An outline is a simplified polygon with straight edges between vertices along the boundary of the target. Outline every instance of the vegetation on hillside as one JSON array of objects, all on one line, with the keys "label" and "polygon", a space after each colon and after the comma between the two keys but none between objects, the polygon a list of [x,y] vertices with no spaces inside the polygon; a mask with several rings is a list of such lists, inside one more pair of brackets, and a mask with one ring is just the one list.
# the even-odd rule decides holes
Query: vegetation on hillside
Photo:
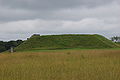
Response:
[{"label": "vegetation on hillside", "polygon": [[119,45],[120,45],[120,42],[114,42]]},{"label": "vegetation on hillside", "polygon": [[46,36],[35,35],[31,36],[28,40],[23,43],[14,50],[19,51],[25,50],[38,49],[59,49],[74,48],[115,48],[119,47],[119,46],[110,40],[109,40],[104,37],[100,35],[94,34],[96,35],[88,35],[72,34],[67,34],[63,35],[44,35]]},{"label": "vegetation on hillside", "polygon": [[102,49],[104,50],[97,50],[93,49],[91,50],[68,50],[57,52],[40,52],[34,53],[36,52],[28,53],[26,52],[10,54],[0,54],[0,80],[120,80],[120,50],[108,50]]}]

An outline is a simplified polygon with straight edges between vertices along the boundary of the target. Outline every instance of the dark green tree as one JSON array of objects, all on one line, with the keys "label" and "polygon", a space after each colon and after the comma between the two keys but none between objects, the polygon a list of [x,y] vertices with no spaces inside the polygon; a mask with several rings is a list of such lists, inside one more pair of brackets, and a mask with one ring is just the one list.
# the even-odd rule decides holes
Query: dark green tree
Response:
[{"label": "dark green tree", "polygon": [[17,40],[15,41],[7,41],[9,42],[0,41],[0,52],[2,52],[8,50],[12,47],[16,47],[25,41],[20,40]]}]

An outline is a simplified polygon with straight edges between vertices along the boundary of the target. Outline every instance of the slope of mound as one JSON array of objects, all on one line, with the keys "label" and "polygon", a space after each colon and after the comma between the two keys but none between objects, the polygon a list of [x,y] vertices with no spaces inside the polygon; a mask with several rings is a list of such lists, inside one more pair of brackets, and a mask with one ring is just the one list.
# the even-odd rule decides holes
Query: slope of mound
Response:
[{"label": "slope of mound", "polygon": [[116,44],[120,45],[120,42],[116,42]]},{"label": "slope of mound", "polygon": [[67,34],[65,35],[48,35],[42,36],[38,35],[34,35],[27,40],[15,49],[17,51],[25,50],[36,49],[58,49],[73,48],[114,48],[119,47],[119,46],[111,41],[100,35],[95,34],[93,35],[88,35],[72,34]]}]

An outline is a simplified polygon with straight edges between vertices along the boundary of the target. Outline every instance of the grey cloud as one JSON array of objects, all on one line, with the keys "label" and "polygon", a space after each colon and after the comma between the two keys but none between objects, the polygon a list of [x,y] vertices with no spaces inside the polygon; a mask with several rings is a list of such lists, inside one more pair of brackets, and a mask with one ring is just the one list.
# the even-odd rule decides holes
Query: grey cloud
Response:
[{"label": "grey cloud", "polygon": [[[93,18],[85,18],[87,19],[83,19],[79,21],[58,21],[54,20],[54,21],[41,20],[37,19],[38,20],[32,20],[18,21],[6,23],[0,24],[0,26],[4,26],[5,27],[1,29],[0,32],[0,33],[4,33],[4,32],[8,34],[24,34],[28,33],[30,34],[35,33],[46,34],[50,33],[49,34],[53,33],[57,34],[55,33],[103,33],[101,34],[107,33],[106,36],[108,36],[107,34],[113,33],[115,32],[119,32],[118,28],[119,29],[120,27],[119,26],[120,24],[118,24],[114,23],[114,22],[110,24],[101,19]],[[11,28],[13,29],[9,29],[9,27]]]},{"label": "grey cloud", "polygon": [[4,41],[2,40],[6,41],[13,40],[23,39],[21,40],[26,40],[27,37],[30,37],[31,34],[27,33],[28,34],[9,34],[5,33],[7,34],[0,34],[0,41]]},{"label": "grey cloud", "polygon": [[79,6],[92,7],[104,5],[108,3],[111,3],[113,1],[120,1],[118,0],[0,0],[1,5],[8,6],[6,7],[13,8],[19,8],[28,9],[37,10],[35,9],[40,10],[49,10],[56,9],[67,8],[71,8]]},{"label": "grey cloud", "polygon": [[[52,20],[78,20],[88,17],[104,17],[102,18],[108,17],[112,17],[116,16],[118,17],[120,13],[119,3],[115,2],[117,1],[112,2],[111,0],[111,3],[101,6],[90,8],[82,7],[80,6],[71,8],[67,8],[66,10],[66,8],[54,10],[46,10],[43,8],[45,10],[37,10],[37,11],[26,9],[19,9],[11,8],[0,6],[0,13],[1,13],[0,17],[0,21],[14,21],[18,20],[37,19],[35,18],[39,19]],[[54,6],[56,7],[55,4]],[[24,0],[26,1],[28,0]],[[78,0],[80,1],[82,0]],[[100,1],[102,0],[98,0]],[[104,1],[103,2],[104,4]]]},{"label": "grey cloud", "polygon": [[77,7],[79,8],[69,9],[65,9],[57,11],[55,13],[53,17],[56,18],[56,17],[60,19],[61,18],[62,19],[75,20],[79,20],[85,18],[89,18],[87,17],[94,18],[92,17],[97,18],[95,17],[99,18],[103,18],[101,19],[108,18],[116,18],[120,17],[120,5],[117,3],[113,3],[106,5],[102,6],[89,9],[87,8],[81,8]]},{"label": "grey cloud", "polygon": [[54,12],[48,11],[36,11],[21,9],[15,9],[11,8],[13,9],[1,6],[0,7],[0,21],[7,22],[5,21],[10,21],[23,20],[32,19],[41,18],[45,18],[43,19],[48,18],[50,18],[47,16],[49,16]]},{"label": "grey cloud", "polygon": [[24,39],[34,33],[47,34],[75,33],[97,33],[102,34],[108,37],[114,35],[120,35],[119,29],[120,27],[120,0],[0,0],[0,40],[17,39]]}]

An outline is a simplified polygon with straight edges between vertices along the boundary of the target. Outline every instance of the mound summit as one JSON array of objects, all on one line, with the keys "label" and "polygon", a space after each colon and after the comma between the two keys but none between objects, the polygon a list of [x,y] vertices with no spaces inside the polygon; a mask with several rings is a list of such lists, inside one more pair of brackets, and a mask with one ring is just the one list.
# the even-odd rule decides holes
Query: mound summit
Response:
[{"label": "mound summit", "polygon": [[23,43],[17,47],[16,48],[15,50],[17,51],[28,50],[45,49],[59,49],[74,48],[115,48],[119,47],[118,45],[109,40],[103,36],[96,34],[91,35],[85,34],[65,34],[63,35],[41,35],[43,36],[38,35],[34,35],[32,36]]}]

